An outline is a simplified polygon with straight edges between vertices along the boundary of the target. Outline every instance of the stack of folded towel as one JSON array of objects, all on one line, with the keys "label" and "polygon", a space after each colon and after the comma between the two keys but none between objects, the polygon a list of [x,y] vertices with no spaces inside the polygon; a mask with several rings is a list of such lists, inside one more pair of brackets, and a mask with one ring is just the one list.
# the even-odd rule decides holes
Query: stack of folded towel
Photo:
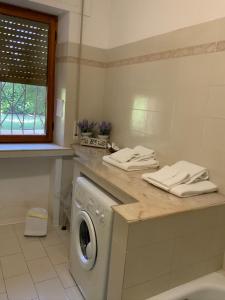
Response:
[{"label": "stack of folded towel", "polygon": [[142,146],[137,146],[133,149],[129,148],[125,148],[118,151],[110,155],[105,156],[103,157],[103,161],[113,165],[126,171],[128,171],[141,170],[151,168],[156,168],[159,166],[159,162],[155,159],[155,153],[153,150],[146,148]]},{"label": "stack of folded towel", "polygon": [[217,191],[217,186],[213,183],[209,181],[209,175],[207,169],[203,167],[197,165],[186,161],[180,161],[171,166],[166,166],[156,172],[143,174],[142,178],[148,182],[162,189],[167,191],[180,197],[185,197],[207,193],[213,192]]}]

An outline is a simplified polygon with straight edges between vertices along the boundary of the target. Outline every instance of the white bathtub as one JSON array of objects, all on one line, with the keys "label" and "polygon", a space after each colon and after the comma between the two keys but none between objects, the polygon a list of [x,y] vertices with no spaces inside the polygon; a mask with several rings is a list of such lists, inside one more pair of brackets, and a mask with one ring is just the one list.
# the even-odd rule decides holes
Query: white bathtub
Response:
[{"label": "white bathtub", "polygon": [[177,287],[163,293],[150,298],[147,300],[225,300],[225,271],[219,271],[197,279],[190,282]]}]

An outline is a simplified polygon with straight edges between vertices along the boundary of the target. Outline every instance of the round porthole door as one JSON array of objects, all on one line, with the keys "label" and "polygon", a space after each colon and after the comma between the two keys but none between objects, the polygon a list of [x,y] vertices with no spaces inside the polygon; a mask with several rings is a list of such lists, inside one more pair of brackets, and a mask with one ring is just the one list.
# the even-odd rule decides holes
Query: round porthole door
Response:
[{"label": "round porthole door", "polygon": [[79,259],[80,263],[84,269],[89,270],[90,270],[94,267],[96,259],[97,253],[97,243],[95,231],[93,223],[90,217],[87,212],[81,210],[78,215],[77,218],[77,223],[76,244],[77,252]]}]

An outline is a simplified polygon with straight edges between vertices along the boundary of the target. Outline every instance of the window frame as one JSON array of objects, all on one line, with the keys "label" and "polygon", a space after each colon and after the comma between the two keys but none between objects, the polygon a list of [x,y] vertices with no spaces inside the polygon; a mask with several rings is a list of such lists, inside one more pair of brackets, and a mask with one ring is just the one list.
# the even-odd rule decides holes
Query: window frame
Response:
[{"label": "window frame", "polygon": [[0,143],[45,143],[53,142],[54,116],[54,100],[55,78],[55,59],[56,53],[57,31],[57,26],[58,20],[57,16],[50,15],[25,8],[23,8],[7,4],[0,3],[0,14],[5,14],[5,15],[18,17],[34,21],[45,23],[49,25],[48,53],[48,62],[47,69],[48,67],[47,84],[47,101],[46,130],[46,135],[0,135]]}]

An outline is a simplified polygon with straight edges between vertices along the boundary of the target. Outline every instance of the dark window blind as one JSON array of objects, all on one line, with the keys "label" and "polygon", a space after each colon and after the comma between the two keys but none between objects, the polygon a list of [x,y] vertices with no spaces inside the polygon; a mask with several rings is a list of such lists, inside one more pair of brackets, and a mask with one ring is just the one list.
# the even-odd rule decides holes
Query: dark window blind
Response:
[{"label": "dark window blind", "polygon": [[47,86],[48,70],[48,46],[49,24],[33,21],[27,19],[0,14],[0,81],[5,82],[21,83],[34,85]]}]

